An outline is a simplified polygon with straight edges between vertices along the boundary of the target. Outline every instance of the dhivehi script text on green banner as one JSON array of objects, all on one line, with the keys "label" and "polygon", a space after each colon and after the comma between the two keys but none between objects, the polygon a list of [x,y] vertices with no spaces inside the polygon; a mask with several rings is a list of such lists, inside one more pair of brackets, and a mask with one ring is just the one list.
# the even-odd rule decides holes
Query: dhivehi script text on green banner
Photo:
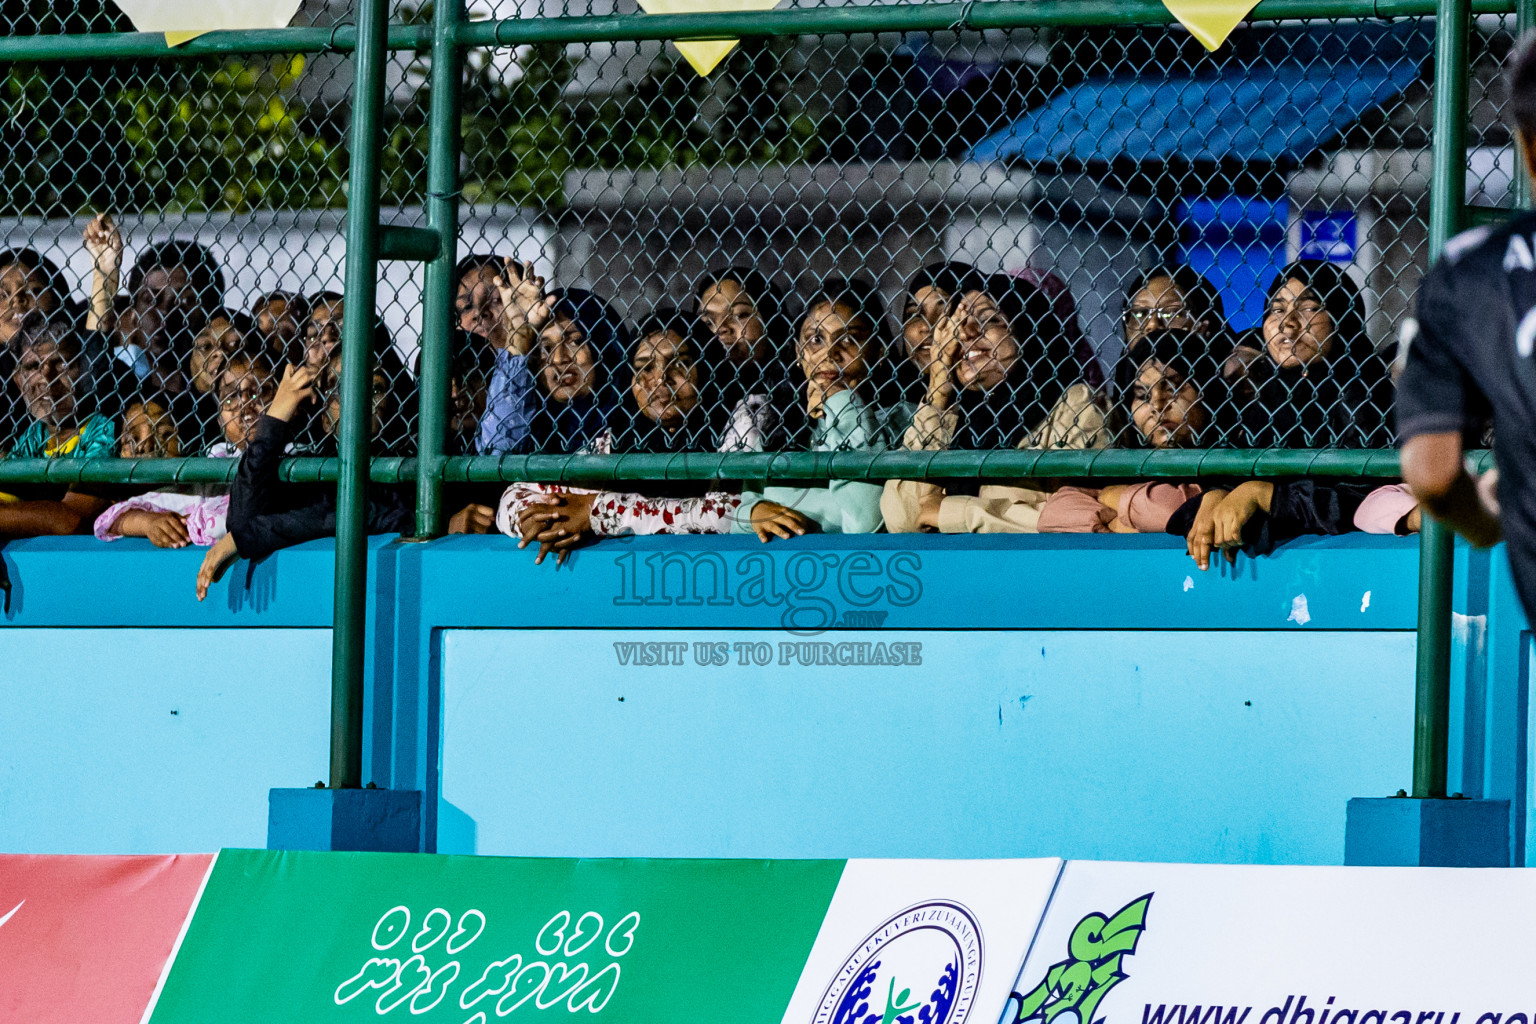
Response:
[{"label": "dhivehi script text on green banner", "polygon": [[578,1012],[628,1024],[664,1024],[703,1019],[779,1024],[843,870],[843,861],[706,861],[517,859],[380,854],[336,854],[229,850],[221,854],[151,1019],[153,1024],[300,1024],[391,1019],[459,1024],[508,1017],[560,1020]]}]

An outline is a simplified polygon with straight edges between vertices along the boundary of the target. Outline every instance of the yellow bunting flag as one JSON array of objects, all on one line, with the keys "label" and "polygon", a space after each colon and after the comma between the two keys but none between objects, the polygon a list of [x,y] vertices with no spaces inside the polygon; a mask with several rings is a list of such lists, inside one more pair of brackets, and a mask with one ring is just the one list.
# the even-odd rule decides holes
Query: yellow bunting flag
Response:
[{"label": "yellow bunting flag", "polygon": [[[649,14],[680,14],[773,9],[778,0],[638,0],[640,7]],[[707,76],[729,53],[737,44],[737,39],[722,40],[677,42],[673,43],[699,75]]]},{"label": "yellow bunting flag", "polygon": [[1231,32],[1252,10],[1259,0],[1163,0],[1166,7],[1209,51],[1215,51],[1226,39]]},{"label": "yellow bunting flag", "polygon": [[302,0],[117,0],[118,6],[129,18],[138,32],[163,32],[168,46],[177,46],[209,31],[285,27],[302,4]]}]

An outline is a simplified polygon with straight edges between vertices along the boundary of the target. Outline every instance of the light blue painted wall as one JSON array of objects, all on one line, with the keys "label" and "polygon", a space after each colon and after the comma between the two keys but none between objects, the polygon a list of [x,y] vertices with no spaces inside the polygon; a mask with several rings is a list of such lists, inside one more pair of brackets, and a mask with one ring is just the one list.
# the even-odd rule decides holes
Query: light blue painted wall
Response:
[{"label": "light blue painted wall", "polygon": [[834,632],[812,640],[921,642],[921,667],[738,667],[697,667],[690,646],[684,667],[622,666],[614,643],[794,640],[778,631],[447,630],[442,637],[442,796],[447,803],[439,851],[545,856],[898,857],[1054,856],[1129,860],[1342,863],[1345,803],[1352,795],[1390,795],[1410,774],[1414,635],[1410,632],[1016,631],[1011,630]]},{"label": "light blue painted wall", "polygon": [[[1267,558],[1196,572],[1175,537],[829,536],[764,546],[747,537],[641,538],[586,547],[565,567],[537,566],[506,537],[450,537],[424,545],[371,537],[365,780],[427,793],[423,848],[461,849],[477,829],[482,850],[524,853],[1045,853],[1071,856],[1338,862],[1345,801],[1407,786],[1417,548],[1413,539],[1353,536],[1299,540]],[[168,850],[263,844],[266,787],[307,786],[325,775],[333,545],[321,540],[236,569],[200,604],[191,590],[201,551],[157,551],[144,542],[62,538],[12,542],[0,548],[16,590],[10,611],[0,613],[0,851]],[[1515,863],[1523,862],[1528,827],[1529,641],[1503,558],[1458,549],[1452,789],[1515,802]],[[873,605],[888,632],[924,638],[925,668],[893,682],[848,669],[767,676],[738,669],[614,670],[610,641],[683,629],[777,641],[786,609],[828,598],[839,614],[866,608],[849,596],[895,580],[899,558],[906,589]],[[732,601],[684,603],[680,573],[688,560],[716,559],[730,571]],[[769,567],[786,595],[777,605],[745,600],[754,568]],[[664,593],[636,603],[626,573],[667,565]],[[684,812],[662,819],[657,780],[673,786]],[[818,561],[827,567],[819,587],[785,589]],[[849,794],[876,804],[877,817],[844,800]],[[451,801],[437,803],[440,764]],[[620,705],[612,683],[638,688]],[[520,801],[543,816],[519,817]]]},{"label": "light blue painted wall", "polygon": [[144,629],[0,628],[0,851],[11,853],[147,853],[209,851],[225,846],[265,846],[269,788],[310,784],[328,772],[330,631],[326,629]]}]

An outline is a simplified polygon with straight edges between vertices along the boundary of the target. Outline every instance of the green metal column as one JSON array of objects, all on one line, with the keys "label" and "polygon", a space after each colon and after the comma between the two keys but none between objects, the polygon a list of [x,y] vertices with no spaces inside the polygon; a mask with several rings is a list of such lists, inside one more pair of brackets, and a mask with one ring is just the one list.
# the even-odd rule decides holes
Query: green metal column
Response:
[{"label": "green metal column", "polygon": [[382,111],[384,95],[386,0],[359,0],[356,10],[358,38],[354,58],[345,280],[345,312],[342,335],[341,403],[338,443],[337,517],[333,638],[331,759],[330,784],[333,789],[361,787],[365,646],[368,458],[371,429],[371,392],[379,246],[379,158],[382,145]]},{"label": "green metal column", "polygon": [[[1516,209],[1527,209],[1531,208],[1532,192],[1532,184],[1521,165],[1521,156],[1516,141],[1516,166],[1514,170],[1514,205]],[[1516,0],[1516,26],[1517,38],[1523,38],[1527,33],[1536,28],[1536,0]]]},{"label": "green metal column", "polygon": [[[1452,531],[1425,515],[1420,536],[1420,580],[1417,648],[1413,794],[1417,798],[1440,798],[1446,795],[1451,627],[1454,552]],[[1447,240],[1457,231],[1466,199],[1466,129],[1468,114],[1468,41],[1470,17],[1470,0],[1438,0],[1436,10],[1433,157],[1429,223],[1431,259],[1439,258]]]},{"label": "green metal column", "polygon": [[442,484],[453,317],[452,276],[457,253],[463,49],[458,43],[458,28],[464,21],[464,0],[437,0],[434,10],[426,209],[429,228],[439,237],[438,255],[426,264],[425,277],[421,367],[418,385],[420,396],[416,531],[417,537],[435,537],[443,532]]},{"label": "green metal column", "polygon": [[1454,551],[1452,531],[1425,514],[1420,535],[1420,560],[1412,797],[1419,798],[1442,798],[1446,796],[1448,749],[1451,602]]}]

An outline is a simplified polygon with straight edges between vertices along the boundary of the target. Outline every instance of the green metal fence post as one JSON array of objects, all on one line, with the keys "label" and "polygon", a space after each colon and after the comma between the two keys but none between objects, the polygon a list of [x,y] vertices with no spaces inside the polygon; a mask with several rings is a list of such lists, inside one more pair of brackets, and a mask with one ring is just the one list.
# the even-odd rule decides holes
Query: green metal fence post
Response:
[{"label": "green metal fence post", "polygon": [[[1532,183],[1522,167],[1518,141],[1511,144],[1515,150],[1514,187],[1513,205],[1517,209],[1527,209],[1531,208],[1532,192]],[[1516,0],[1516,29],[1517,39],[1521,39],[1536,26],[1536,0]]]},{"label": "green metal fence post", "polygon": [[356,8],[357,42],[354,59],[345,277],[345,311],[342,334],[341,404],[338,437],[339,470],[337,488],[332,681],[331,788],[361,787],[367,556],[367,495],[371,425],[372,353],[377,315],[376,303],[379,244],[379,170],[384,92],[386,0],[361,0]]},{"label": "green metal fence post", "polygon": [[[1420,536],[1420,581],[1416,673],[1413,792],[1415,798],[1440,798],[1446,795],[1449,712],[1449,685],[1454,549],[1452,531],[1425,515]],[[1436,21],[1433,152],[1429,226],[1431,258],[1439,258],[1447,240],[1458,230],[1460,216],[1466,201],[1466,130],[1468,114],[1468,70],[1467,66],[1470,7],[1468,0],[1437,0]]]},{"label": "green metal fence post", "polygon": [[464,0],[437,0],[434,11],[426,207],[429,228],[439,236],[438,255],[426,265],[425,274],[421,365],[418,386],[420,398],[419,419],[416,536],[433,537],[443,532],[442,481],[452,334],[453,273],[457,252],[463,49],[458,43],[458,30],[464,19]]}]

